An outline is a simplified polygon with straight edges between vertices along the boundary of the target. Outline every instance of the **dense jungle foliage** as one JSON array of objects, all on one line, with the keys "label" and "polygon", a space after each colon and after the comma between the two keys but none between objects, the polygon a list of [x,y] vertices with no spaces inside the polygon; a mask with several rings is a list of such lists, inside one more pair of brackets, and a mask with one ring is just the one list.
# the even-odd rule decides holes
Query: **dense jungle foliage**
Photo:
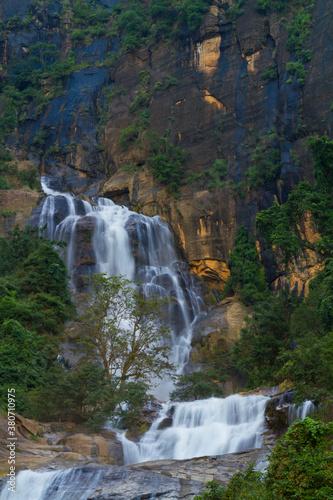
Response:
[{"label": "dense jungle foliage", "polygon": [[[267,246],[280,264],[290,273],[297,268],[305,268],[311,256],[315,255],[318,262],[319,272],[310,283],[309,292],[305,298],[286,289],[275,292],[269,292],[264,280],[264,270],[258,255],[254,238],[243,227],[239,228],[233,251],[228,259],[231,273],[225,288],[225,294],[234,294],[247,306],[251,306],[251,314],[232,348],[221,342],[215,344],[204,358],[210,367],[208,371],[183,377],[178,382],[174,397],[189,399],[200,378],[200,393],[206,391],[206,395],[218,395],[217,385],[235,374],[245,380],[249,389],[265,385],[280,385],[283,389],[294,388],[297,403],[310,399],[316,406],[321,405],[321,411],[328,418],[333,398],[333,238],[333,209],[332,202],[333,180],[333,142],[325,136],[321,138],[311,138],[308,143],[313,159],[314,183],[303,182],[290,194],[286,204],[280,205],[276,204],[267,210],[259,213],[256,224]],[[317,237],[310,240],[305,236],[304,225],[307,220]]]}]

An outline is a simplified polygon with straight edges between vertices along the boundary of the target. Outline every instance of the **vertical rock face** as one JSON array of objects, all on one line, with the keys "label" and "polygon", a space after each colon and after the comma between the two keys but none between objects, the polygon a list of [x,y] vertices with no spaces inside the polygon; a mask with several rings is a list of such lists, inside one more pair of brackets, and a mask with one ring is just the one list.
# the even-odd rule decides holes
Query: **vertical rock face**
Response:
[{"label": "vertical rock face", "polygon": [[[192,268],[215,288],[221,288],[228,277],[227,260],[239,225],[244,225],[254,232],[254,222],[258,211],[272,205],[273,201],[283,202],[292,188],[303,178],[312,179],[310,159],[305,144],[310,135],[332,134],[333,70],[333,6],[326,0],[316,0],[311,31],[307,47],[313,54],[306,66],[307,72],[303,87],[286,70],[287,63],[293,60],[286,47],[288,33],[280,15],[273,13],[266,16],[255,10],[255,0],[247,0],[243,12],[233,24],[226,17],[227,4],[215,0],[198,30],[190,35],[185,32],[177,43],[159,45],[150,49],[143,47],[131,53],[121,53],[116,64],[111,70],[103,63],[110,52],[119,52],[119,39],[104,36],[73,45],[64,27],[60,2],[53,0],[33,29],[11,32],[0,38],[0,59],[4,69],[14,55],[23,56],[36,41],[53,43],[65,54],[73,50],[77,61],[86,65],[64,78],[64,93],[51,99],[41,114],[33,104],[8,145],[19,155],[25,155],[39,163],[44,172],[53,175],[65,189],[92,195],[98,193],[133,207],[148,215],[160,214],[165,218],[178,238],[179,245]],[[185,173],[177,200],[154,178],[146,161],[149,154],[149,142],[142,132],[126,145],[120,143],[121,131],[137,122],[140,110],[149,110],[149,130],[188,152]],[[256,147],[267,153],[267,138],[273,129],[278,136],[279,174],[255,190],[249,188],[246,173],[253,162],[253,154]],[[224,187],[214,187],[209,172],[217,158],[224,160],[228,167]],[[143,89],[142,70],[151,76],[145,88],[150,97],[145,105],[133,112],[133,103]],[[0,11],[5,19],[13,16],[13,3],[0,0]],[[44,130],[44,144],[39,150],[34,139]],[[271,67],[277,74],[272,78],[264,79],[261,75]],[[29,2],[19,2],[22,15],[27,12]],[[136,171],[119,171],[123,166],[136,165]],[[112,8],[115,2],[104,0],[102,4]],[[28,153],[22,153],[22,147],[30,149]],[[262,260],[267,264],[264,251]]]}]

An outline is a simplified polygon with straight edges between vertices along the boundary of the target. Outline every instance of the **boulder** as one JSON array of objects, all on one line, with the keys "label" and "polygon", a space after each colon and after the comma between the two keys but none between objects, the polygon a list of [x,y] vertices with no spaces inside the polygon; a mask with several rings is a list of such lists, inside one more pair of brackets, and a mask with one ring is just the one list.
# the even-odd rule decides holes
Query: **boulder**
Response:
[{"label": "boulder", "polygon": [[215,307],[209,311],[207,315],[193,329],[192,343],[193,347],[197,344],[204,345],[213,334],[228,340],[233,341],[237,339],[239,334],[240,329],[245,325],[245,317],[249,316],[249,311],[245,307],[235,300],[228,298],[221,302]]}]

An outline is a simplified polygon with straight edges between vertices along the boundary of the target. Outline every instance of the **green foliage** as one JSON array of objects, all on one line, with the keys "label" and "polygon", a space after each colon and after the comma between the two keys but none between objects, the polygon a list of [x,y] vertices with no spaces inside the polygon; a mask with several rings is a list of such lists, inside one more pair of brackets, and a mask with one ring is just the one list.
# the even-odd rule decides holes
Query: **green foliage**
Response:
[{"label": "green foliage", "polygon": [[[27,404],[24,396],[27,390],[31,390],[44,385],[48,370],[57,356],[57,341],[55,336],[62,332],[64,322],[69,318],[73,311],[70,295],[68,289],[68,278],[65,266],[51,242],[40,236],[38,229],[27,227],[24,231],[14,230],[8,240],[0,238],[0,387],[6,387],[10,384],[15,384],[19,396],[16,410],[21,412],[26,410]],[[1,405],[6,404],[1,399]],[[2,394],[7,393],[3,389]]]},{"label": "green foliage", "polygon": [[[325,136],[321,138],[310,138],[308,145],[313,157],[314,169],[314,186],[302,181],[290,195],[286,203],[280,207],[277,203],[258,215],[256,224],[267,243],[269,248],[273,249],[276,256],[286,269],[295,263],[306,264],[307,253],[310,249],[324,265],[323,269],[311,283],[309,295],[293,312],[289,326],[291,344],[279,347],[276,359],[281,368],[276,365],[276,379],[289,381],[296,389],[296,398],[299,403],[309,398],[316,404],[323,403],[333,393],[333,375],[330,360],[332,356],[333,304],[333,266],[332,261],[333,239],[333,225],[332,192],[333,186],[332,163],[333,143]],[[309,241],[301,230],[305,220],[315,225],[318,236],[315,240]]]},{"label": "green foliage", "polygon": [[199,399],[203,399],[211,397],[223,397],[224,392],[219,382],[225,381],[224,377],[221,378],[221,374],[217,370],[211,369],[209,370],[201,371],[186,375],[182,375],[175,384],[175,390],[170,395],[170,399],[176,401],[190,401]]},{"label": "green foliage", "polygon": [[273,131],[267,135],[261,137],[259,142],[255,149],[251,159],[251,165],[246,173],[248,180],[249,186],[256,190],[261,186],[277,177],[280,171],[280,159],[279,136]]},{"label": "green foliage", "polygon": [[296,62],[289,62],[286,67],[287,71],[297,78],[298,84],[303,87],[307,71],[304,65],[307,62],[311,59],[312,55],[311,51],[305,47],[311,34],[312,22],[312,11],[314,7],[314,0],[308,6],[304,6],[304,2],[301,2],[301,6],[296,6],[298,7],[292,19],[291,23],[287,28],[288,32],[287,47],[290,52],[296,56]]},{"label": "green foliage", "polygon": [[264,13],[264,14],[268,14],[270,12],[279,12],[281,13],[286,12],[285,11],[288,6],[288,2],[285,1],[287,0],[257,0],[255,6],[257,10]]},{"label": "green foliage", "polygon": [[[287,202],[281,206],[276,203],[270,209],[260,212],[255,223],[271,249],[273,248],[279,259],[286,265],[290,264],[292,260],[307,256],[303,252],[307,249],[315,250],[320,258],[325,259],[332,255],[333,243],[333,213],[331,203],[331,195],[333,183],[332,162],[333,142],[325,136],[321,138],[310,138],[309,143],[309,148],[313,156],[315,185],[313,186],[306,182],[301,182],[296,190],[290,194]],[[307,241],[300,230],[305,214],[311,213],[312,223],[316,224],[321,236],[314,242]]]},{"label": "green foliage", "polygon": [[186,161],[186,153],[179,147],[173,146],[165,137],[160,139],[153,139],[151,146],[151,154],[147,160],[147,164],[151,167],[154,177],[167,186],[168,192],[174,195],[177,195],[180,183],[184,176],[184,165]]},{"label": "green foliage", "polygon": [[[311,21],[313,5],[307,8],[300,8],[294,16],[291,23],[287,28],[289,33],[287,41],[287,46],[288,50],[296,55],[301,58],[305,55],[303,52],[308,41],[311,31],[312,19]],[[305,57],[308,61],[308,52],[306,52]]]},{"label": "green foliage", "polygon": [[296,77],[299,85],[303,86],[305,82],[305,78],[307,71],[302,63],[298,62],[288,62],[286,66],[286,70],[291,74]]},{"label": "green foliage", "polygon": [[296,401],[310,400],[317,406],[324,403],[327,398],[333,393],[333,369],[331,361],[333,354],[333,263],[329,258],[324,269],[311,283],[309,294],[296,310],[291,319],[290,329],[292,337],[298,342],[294,350],[287,350],[281,354],[281,361],[283,365],[281,372],[283,378],[290,381],[296,388]]},{"label": "green foliage", "polygon": [[226,19],[231,22],[235,23],[239,15],[240,16],[244,11],[243,6],[246,2],[246,0],[236,0],[238,1],[233,4],[235,5],[229,5],[228,9],[226,11]]},{"label": "green foliage", "polygon": [[276,80],[278,77],[277,71],[275,67],[270,66],[261,74],[261,78],[266,79],[272,80]]},{"label": "green foliage", "polygon": [[132,125],[131,125],[124,129],[120,132],[120,140],[119,140],[121,147],[122,151],[126,151],[126,150],[130,144],[134,143],[138,138],[140,129],[137,123],[136,123]]},{"label": "green foliage", "polygon": [[230,480],[226,488],[219,486],[218,483],[212,481],[207,483],[208,491],[204,492],[202,496],[195,496],[194,500],[252,500],[268,500],[265,494],[265,488],[262,479],[263,475],[259,472],[254,470],[254,464],[251,464],[243,473],[237,472]]},{"label": "green foliage", "polygon": [[39,177],[39,173],[37,169],[36,168],[32,168],[28,170],[23,170],[19,172],[20,181],[23,186],[27,186],[31,189],[36,190],[40,188],[41,187]]},{"label": "green foliage", "polygon": [[110,379],[119,376],[120,387],[128,380],[142,382],[149,380],[154,376],[162,377],[165,373],[169,373],[172,367],[167,360],[168,348],[164,340],[170,330],[162,324],[161,309],[165,301],[153,296],[146,298],[134,288],[134,283],[122,277],[107,277],[102,274],[94,274],[88,278],[91,293],[79,296],[82,313],[78,319],[79,336],[78,341],[85,355],[90,359],[102,362],[106,374]]},{"label": "green foliage", "polygon": [[114,21],[113,30],[123,37],[122,46],[125,51],[129,52],[138,49],[142,44],[153,45],[162,41],[170,41],[178,38],[180,31],[175,27],[179,21],[193,31],[199,27],[203,16],[209,9],[210,0],[150,0],[148,8],[140,3],[131,2],[121,5],[116,5],[113,11]]},{"label": "green foliage", "polygon": [[9,185],[6,179],[2,176],[0,176],[0,189],[4,190],[8,190],[9,189]]},{"label": "green foliage", "polygon": [[253,304],[265,295],[266,289],[264,270],[260,261],[253,236],[249,234],[244,226],[240,226],[236,237],[233,251],[229,257],[229,262],[230,276],[227,281],[226,285],[224,289],[224,294],[232,293],[236,294],[243,303],[247,305]]},{"label": "green foliage", "polygon": [[72,12],[71,22],[73,26],[71,33],[72,42],[76,43],[84,41],[88,42],[94,38],[106,35],[107,31],[107,24],[110,18],[110,13],[106,8],[94,2],[90,2],[87,0],[76,0],[73,5]]},{"label": "green foliage", "polygon": [[179,80],[177,78],[170,76],[172,75],[167,75],[166,80],[163,87],[165,90],[171,87],[178,86],[179,84]]},{"label": "green foliage", "polygon": [[314,177],[316,185],[316,189],[324,193],[331,194],[333,189],[333,141],[330,141],[326,135],[320,138],[310,137],[308,143],[308,147],[312,155],[313,161],[313,167]]},{"label": "green foliage", "polygon": [[293,423],[285,435],[275,445],[269,459],[269,464],[266,474],[255,471],[252,463],[244,473],[239,472],[235,474],[229,482],[226,488],[221,487],[215,482],[207,482],[208,491],[204,492],[202,496],[194,496],[195,500],[268,500],[285,499],[306,500],[331,499],[333,494],[333,453],[331,449],[331,440],[333,436],[333,425],[315,421],[307,417],[303,420]]},{"label": "green foliage", "polygon": [[146,401],[146,388],[143,384],[135,383],[125,383],[121,389],[117,388],[117,381],[107,377],[104,370],[99,364],[89,363],[73,370],[60,364],[54,364],[48,373],[43,385],[30,391],[26,397],[27,415],[32,418],[44,421],[71,421],[77,423],[84,423],[97,432],[107,419],[114,419],[119,427],[129,425],[134,425],[139,411]]},{"label": "green foliage", "polygon": [[228,167],[227,163],[223,160],[221,159],[217,159],[214,163],[213,167],[207,170],[204,174],[205,175],[210,177],[211,178],[207,186],[208,189],[212,189],[216,187],[219,188],[224,187],[225,183],[224,179],[227,173]]},{"label": "green foliage", "polygon": [[279,357],[283,349],[288,349],[292,341],[292,337],[290,331],[290,319],[299,302],[297,297],[282,290],[277,296],[269,295],[266,299],[255,306],[253,315],[246,320],[246,326],[241,329],[239,338],[235,343],[232,349],[232,360],[233,366],[246,378],[248,387],[253,388],[262,385],[275,385],[283,381],[283,376],[279,373],[282,363]]},{"label": "green foliage", "polygon": [[270,494],[270,498],[279,498],[301,500],[306,499],[310,500],[329,499],[333,497],[333,453],[328,438],[333,439],[333,423],[326,425],[322,422],[313,420],[308,417],[291,425],[287,432],[275,446],[269,458],[269,465],[265,479],[265,484]]},{"label": "green foliage", "polygon": [[190,29],[190,30],[194,31],[200,26],[202,17],[204,13],[208,11],[210,1],[204,0],[182,0],[178,3],[174,2],[177,6],[178,13],[181,19],[185,21]]}]

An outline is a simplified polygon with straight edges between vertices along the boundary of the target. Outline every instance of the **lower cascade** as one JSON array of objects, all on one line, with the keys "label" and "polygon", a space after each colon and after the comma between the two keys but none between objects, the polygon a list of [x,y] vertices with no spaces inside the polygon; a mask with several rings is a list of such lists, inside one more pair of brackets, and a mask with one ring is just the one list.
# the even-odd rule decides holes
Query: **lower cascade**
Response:
[{"label": "lower cascade", "polygon": [[[191,347],[192,327],[203,310],[203,304],[192,276],[186,271],[186,265],[178,261],[172,235],[166,223],[158,217],[151,218],[132,212],[127,208],[117,206],[110,200],[97,198],[90,202],[76,199],[69,194],[57,192],[47,186],[47,178],[42,183],[45,192],[48,196],[44,201],[38,223],[41,228],[46,224],[45,235],[51,239],[67,241],[67,249],[65,258],[75,286],[80,286],[81,276],[90,272],[103,272],[109,276],[121,274],[132,280],[140,281],[143,292],[148,296],[152,294],[171,298],[169,309],[170,325],[172,329],[172,360],[181,374],[188,361]],[[123,431],[117,434],[123,446],[125,465],[157,460],[170,459],[180,460],[203,456],[223,455],[261,447],[265,420],[265,410],[269,397],[254,395],[245,396],[233,395],[225,398],[213,398],[184,403],[165,402],[156,420],[138,443],[128,440]],[[6,480],[0,494],[0,500],[9,500],[15,496],[15,500],[88,500],[103,481],[103,472],[97,467],[80,467],[72,469],[46,472],[21,471],[17,476],[15,494],[8,490]],[[290,420],[299,417],[304,418],[311,409],[309,404],[304,410],[291,409]],[[164,393],[157,394],[160,399],[167,399],[170,387],[164,383]],[[154,491],[149,498],[156,498]]]},{"label": "lower cascade", "polygon": [[[266,405],[269,398],[264,396],[247,396],[233,395],[224,399],[214,398],[184,403],[165,403],[159,416],[138,444],[130,441],[122,434],[117,435],[123,445],[125,464],[130,464],[147,461],[167,459],[187,459],[209,455],[220,455],[252,449],[261,447],[262,441],[261,435],[264,426]],[[172,416],[172,426],[163,429],[163,423]]]},{"label": "lower cascade", "polygon": [[22,471],[17,475],[15,493],[8,491],[5,485],[0,495],[0,500],[9,500],[13,498],[16,500],[87,500],[98,486],[102,475],[101,471],[83,468],[70,469],[40,473],[31,471]]}]

